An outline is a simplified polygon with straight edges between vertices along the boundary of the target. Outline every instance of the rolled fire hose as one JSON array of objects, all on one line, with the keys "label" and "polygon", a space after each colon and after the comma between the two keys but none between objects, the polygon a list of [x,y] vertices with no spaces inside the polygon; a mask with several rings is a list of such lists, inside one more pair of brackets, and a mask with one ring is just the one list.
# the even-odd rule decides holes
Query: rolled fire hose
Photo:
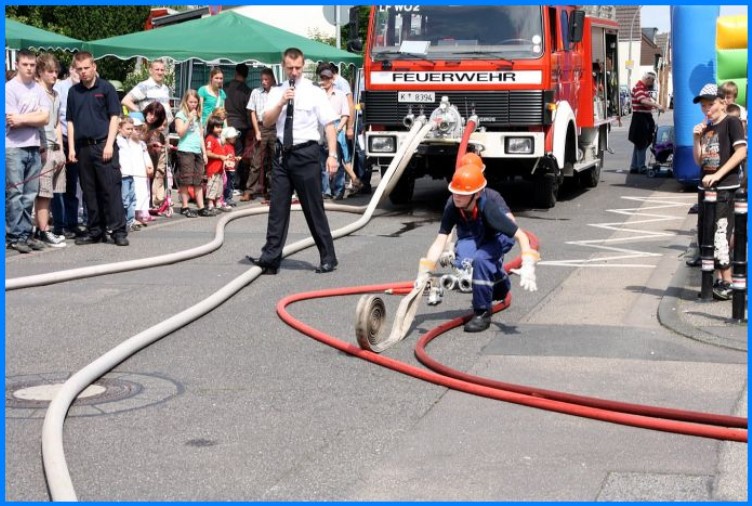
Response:
[{"label": "rolled fire hose", "polygon": [[[128,339],[76,373],[65,382],[49,406],[44,420],[42,432],[42,454],[44,471],[52,501],[77,501],[76,495],[65,458],[63,442],[63,428],[66,414],[77,396],[92,383],[131,355],[213,310],[235,294],[261,274],[261,268],[254,266],[202,301],[170,318]],[[421,139],[432,129],[425,127],[426,117],[419,117],[415,122],[408,135],[407,140],[398,150],[384,175],[362,217],[353,223],[334,231],[332,235],[335,239],[358,230],[367,224],[386,190],[386,186],[392,177],[399,177],[413,153],[417,138]],[[80,278],[83,274],[91,276],[134,269],[133,262],[145,262],[142,267],[152,267],[156,265],[148,259],[108,265],[106,269],[95,269],[83,272],[78,269]],[[313,238],[309,237],[283,248],[283,258],[315,244]],[[269,211],[269,209],[236,211],[222,217],[216,227],[223,226],[233,219]],[[59,281],[55,281],[57,272],[46,275],[49,279],[36,278],[35,283],[24,286],[37,286],[72,279],[69,274],[61,275]],[[204,255],[220,246],[221,240],[216,239],[205,246],[188,251],[202,251]],[[326,209],[352,210],[352,206],[339,206],[327,204]],[[167,263],[173,263],[172,254],[155,258]],[[300,205],[292,208],[300,210]],[[225,236],[221,228],[221,237]],[[168,262],[163,257],[170,257]]]}]

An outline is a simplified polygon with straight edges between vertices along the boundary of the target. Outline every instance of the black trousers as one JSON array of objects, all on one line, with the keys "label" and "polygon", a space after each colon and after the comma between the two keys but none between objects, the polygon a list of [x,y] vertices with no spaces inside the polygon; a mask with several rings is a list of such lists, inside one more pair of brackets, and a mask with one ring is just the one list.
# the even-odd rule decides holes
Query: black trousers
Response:
[{"label": "black trousers", "polygon": [[113,237],[127,237],[127,232],[125,214],[121,196],[122,180],[119,162],[117,145],[114,146],[112,159],[107,162],[103,161],[102,156],[105,145],[103,143],[92,145],[81,144],[76,147],[76,152],[79,163],[79,175],[83,198],[87,208],[88,218],[87,226],[89,235],[99,238],[107,230],[112,231]]},{"label": "black trousers", "polygon": [[321,183],[319,159],[319,147],[317,143],[313,144],[281,156],[281,148],[277,148],[273,162],[270,207],[267,226],[266,243],[262,249],[260,261],[268,265],[278,267],[281,261],[282,253],[287,237],[291,213],[290,209],[293,191],[297,192],[306,222],[320,254],[321,263],[332,263],[336,261],[333,240],[324,207],[321,191]]}]

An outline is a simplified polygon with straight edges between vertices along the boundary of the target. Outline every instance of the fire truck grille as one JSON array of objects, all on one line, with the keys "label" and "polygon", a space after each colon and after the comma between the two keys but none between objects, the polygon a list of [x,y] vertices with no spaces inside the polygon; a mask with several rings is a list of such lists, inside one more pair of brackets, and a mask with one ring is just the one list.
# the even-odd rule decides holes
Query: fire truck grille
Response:
[{"label": "fire truck grille", "polygon": [[365,124],[402,125],[402,121],[410,108],[416,117],[422,108],[427,117],[439,104],[441,97],[447,96],[451,104],[457,107],[463,117],[469,117],[474,109],[483,125],[489,127],[527,126],[540,125],[544,124],[544,100],[542,91],[498,91],[476,92],[435,92],[435,103],[411,104],[397,102],[397,92],[391,91],[364,91],[365,103]]}]

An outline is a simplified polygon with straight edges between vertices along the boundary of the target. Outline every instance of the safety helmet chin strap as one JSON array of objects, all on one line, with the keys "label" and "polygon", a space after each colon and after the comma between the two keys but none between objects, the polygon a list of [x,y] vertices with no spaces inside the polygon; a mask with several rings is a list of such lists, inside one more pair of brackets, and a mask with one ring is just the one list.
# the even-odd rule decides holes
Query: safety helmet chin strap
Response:
[{"label": "safety helmet chin strap", "polygon": [[481,193],[480,191],[473,194],[471,201],[473,205],[470,218],[466,214],[465,209],[458,209],[463,220],[468,221],[471,219],[473,220],[477,219],[479,213],[478,202]]}]

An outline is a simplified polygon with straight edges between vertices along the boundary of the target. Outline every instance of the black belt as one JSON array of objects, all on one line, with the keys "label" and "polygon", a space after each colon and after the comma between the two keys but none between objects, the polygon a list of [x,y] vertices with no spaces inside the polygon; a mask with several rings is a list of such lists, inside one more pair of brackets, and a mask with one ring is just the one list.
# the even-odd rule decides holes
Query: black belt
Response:
[{"label": "black belt", "polygon": [[288,148],[284,148],[281,142],[277,142],[278,149],[282,150],[282,152],[289,153],[297,151],[314,145],[318,145],[318,141],[311,140],[306,142],[305,142],[294,145]]},{"label": "black belt", "polygon": [[107,138],[105,138],[107,137],[99,139],[87,138],[78,139],[77,142],[78,144],[89,145],[96,145],[101,144],[106,142]]},{"label": "black belt", "polygon": [[60,144],[54,143],[52,143],[47,145],[47,149],[54,152],[59,151],[63,148],[62,147]]}]

